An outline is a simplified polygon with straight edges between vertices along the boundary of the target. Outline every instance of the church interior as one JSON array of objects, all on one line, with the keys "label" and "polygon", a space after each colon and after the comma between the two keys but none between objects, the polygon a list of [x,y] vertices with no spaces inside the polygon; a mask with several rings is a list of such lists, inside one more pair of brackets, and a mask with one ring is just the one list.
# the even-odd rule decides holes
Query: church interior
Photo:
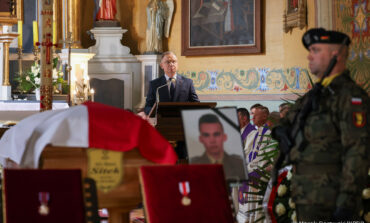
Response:
[{"label": "church interior", "polygon": [[[272,127],[281,116],[286,104],[292,103],[313,88],[318,79],[309,69],[308,52],[302,42],[302,36],[313,27],[343,32],[351,38],[347,66],[351,73],[351,78],[370,95],[369,0],[0,0],[0,112],[1,222],[108,222],[112,223],[169,222],[297,222],[296,211],[283,187],[271,186],[270,171],[258,172],[263,177],[253,181],[237,177],[232,179],[221,165],[194,165],[189,157],[203,154],[195,150],[203,148],[199,117],[206,113],[215,114],[227,138],[225,145],[235,148],[227,151],[243,157],[242,169],[248,172],[248,154],[244,154],[245,140],[239,142],[242,127],[239,108],[247,108],[248,120],[255,122],[252,113],[252,107],[258,103],[260,110],[268,112],[264,123]],[[178,87],[180,77],[190,80],[197,96],[195,101],[161,102],[159,89],[170,88],[171,80],[153,91],[152,84],[166,73],[162,60],[169,58],[167,51],[175,58]],[[264,167],[273,165],[278,152],[273,142],[265,147],[272,150],[264,155]],[[279,184],[288,185],[292,167],[284,167],[278,174]],[[368,206],[363,218],[365,222],[370,222],[369,183],[363,194]],[[144,109],[152,91],[155,103],[149,114]],[[15,210],[26,210],[23,216]],[[170,67],[175,62],[167,61]]]}]

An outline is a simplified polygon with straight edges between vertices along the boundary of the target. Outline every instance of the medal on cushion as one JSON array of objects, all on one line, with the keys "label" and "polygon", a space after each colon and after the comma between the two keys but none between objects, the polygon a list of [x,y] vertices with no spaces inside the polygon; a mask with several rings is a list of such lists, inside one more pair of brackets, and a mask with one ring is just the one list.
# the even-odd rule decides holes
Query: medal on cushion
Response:
[{"label": "medal on cushion", "polygon": [[48,205],[48,201],[49,203],[50,196],[49,192],[39,192],[39,200],[41,205],[40,205],[38,210],[39,214],[44,216],[48,215],[50,211]]},{"label": "medal on cushion", "polygon": [[189,192],[190,194],[190,189],[189,182],[187,181],[183,181],[185,182],[179,182],[179,188],[180,192],[183,196],[181,201],[182,205],[187,206],[189,206],[191,204],[191,200],[188,196]]}]

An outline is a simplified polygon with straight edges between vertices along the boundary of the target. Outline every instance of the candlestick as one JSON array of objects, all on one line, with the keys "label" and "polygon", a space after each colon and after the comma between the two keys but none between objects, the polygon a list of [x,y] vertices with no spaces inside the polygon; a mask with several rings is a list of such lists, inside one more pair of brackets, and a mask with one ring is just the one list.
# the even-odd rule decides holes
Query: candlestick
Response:
[{"label": "candlestick", "polygon": [[72,91],[73,98],[73,102],[70,102],[74,105],[78,104],[77,103],[77,91],[75,90]]},{"label": "candlestick", "polygon": [[18,67],[19,75],[21,76],[23,72],[22,67],[22,58],[23,52],[22,54],[22,49],[20,46],[18,49],[17,47],[18,61]]},{"label": "candlestick", "polygon": [[36,45],[36,43],[39,42],[38,37],[39,37],[38,32],[38,25],[37,21],[33,21],[33,43],[35,47]]},{"label": "candlestick", "polygon": [[40,50],[38,46],[36,45],[34,45],[34,47],[32,51],[34,56],[34,61],[36,62],[40,59],[38,58]]},{"label": "candlestick", "polygon": [[94,89],[91,89],[90,91],[91,97],[91,101],[94,102],[94,92],[95,94]]},{"label": "candlestick", "polygon": [[87,82],[87,88],[89,92],[90,90],[90,78],[87,74],[86,78]]},{"label": "candlestick", "polygon": [[72,37],[72,33],[70,32],[67,33],[67,38],[63,42],[68,48],[68,62],[66,70],[68,78],[68,84],[70,87],[70,91],[69,89],[67,99],[69,106],[72,102],[71,101],[71,85],[72,87],[71,72],[72,68],[71,63],[71,49],[72,45],[74,42]]},{"label": "candlestick", "polygon": [[22,48],[23,44],[23,21],[19,20],[21,21],[18,21],[18,35],[19,33],[18,40],[18,48]]}]

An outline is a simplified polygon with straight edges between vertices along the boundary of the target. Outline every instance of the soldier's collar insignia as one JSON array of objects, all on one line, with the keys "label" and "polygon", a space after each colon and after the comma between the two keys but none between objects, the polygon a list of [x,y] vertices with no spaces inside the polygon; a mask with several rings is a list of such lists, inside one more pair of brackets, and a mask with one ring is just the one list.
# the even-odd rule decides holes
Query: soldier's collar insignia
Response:
[{"label": "soldier's collar insignia", "polygon": [[362,127],[366,124],[366,116],[364,112],[353,112],[353,124],[357,127],[361,128]]}]

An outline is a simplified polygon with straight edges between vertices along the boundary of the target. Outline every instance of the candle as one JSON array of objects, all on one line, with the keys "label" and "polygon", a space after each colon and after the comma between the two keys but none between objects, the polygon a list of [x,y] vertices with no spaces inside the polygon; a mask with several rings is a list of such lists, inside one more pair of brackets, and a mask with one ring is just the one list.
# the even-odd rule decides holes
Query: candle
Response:
[{"label": "candle", "polygon": [[33,21],[33,43],[35,47],[36,45],[36,44],[38,41],[38,36],[39,38],[38,31],[38,25],[37,21]]},{"label": "candle", "polygon": [[57,22],[53,21],[53,44],[57,44],[57,34],[56,23]]},{"label": "candle", "polygon": [[94,89],[92,89],[90,90],[91,96],[91,101],[94,102],[94,92],[95,94]]},{"label": "candle", "polygon": [[18,48],[22,48],[23,43],[22,38],[23,40],[23,34],[22,36],[23,32],[23,21],[19,20],[21,21],[18,21],[18,32],[19,36],[18,37]]},{"label": "candle", "polygon": [[88,76],[86,76],[86,81],[87,79],[86,84],[87,82],[87,88],[89,92],[90,89],[90,77]]},{"label": "candle", "polygon": [[77,94],[76,90],[73,90],[73,103],[74,105],[77,104],[77,100],[76,95]]}]

